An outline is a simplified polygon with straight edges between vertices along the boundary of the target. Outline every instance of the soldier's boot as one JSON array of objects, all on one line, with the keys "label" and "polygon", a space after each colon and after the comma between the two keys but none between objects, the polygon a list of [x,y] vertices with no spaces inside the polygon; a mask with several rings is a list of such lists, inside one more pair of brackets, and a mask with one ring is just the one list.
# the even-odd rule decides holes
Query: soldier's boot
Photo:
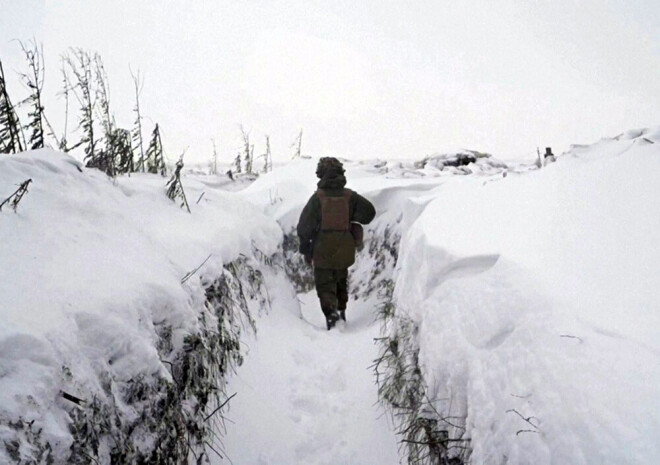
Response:
[{"label": "soldier's boot", "polygon": [[346,320],[346,311],[348,299],[348,295],[346,285],[342,286],[339,286],[338,293],[338,302],[337,307],[339,314],[341,320],[345,322]]},{"label": "soldier's boot", "polygon": [[340,315],[338,311],[331,311],[333,312],[326,313],[325,317],[326,317],[327,330],[333,329],[340,318]]},{"label": "soldier's boot", "polygon": [[322,311],[325,316],[328,330],[332,329],[336,324],[340,317],[337,309],[338,305],[337,298],[333,293],[328,292],[324,292],[319,295],[321,306]]}]

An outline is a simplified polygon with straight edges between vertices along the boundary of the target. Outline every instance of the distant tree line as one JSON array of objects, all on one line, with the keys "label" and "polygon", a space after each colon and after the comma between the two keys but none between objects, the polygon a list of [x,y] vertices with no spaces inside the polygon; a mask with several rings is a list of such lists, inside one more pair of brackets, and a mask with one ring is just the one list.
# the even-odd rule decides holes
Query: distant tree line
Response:
[{"label": "distant tree line", "polygon": [[[83,146],[85,155],[84,160],[87,167],[97,168],[112,177],[133,172],[149,172],[166,176],[167,172],[159,125],[155,123],[148,147],[145,151],[143,135],[143,117],[140,105],[140,96],[144,83],[139,73],[131,73],[135,86],[134,126],[130,129],[118,127],[111,105],[109,81],[100,55],[80,48],[70,48],[61,58],[62,90],[59,95],[65,100],[64,128],[59,138],[46,116],[43,95],[45,68],[43,58],[43,48],[33,41],[28,44],[20,43],[27,65],[28,71],[19,75],[30,95],[18,103],[19,107],[28,105],[27,122],[22,122],[9,95],[6,78],[0,59],[0,153],[11,154],[47,146],[47,138],[52,139],[60,150],[67,152]],[[69,104],[72,97],[78,107],[77,126],[75,132],[79,134],[79,139],[73,143],[69,143]]]},{"label": "distant tree line", "polygon": [[[57,94],[64,102],[64,115],[63,128],[57,132],[47,119],[43,95],[45,71],[43,47],[33,40],[27,44],[19,43],[27,64],[27,71],[19,73],[21,81],[29,93],[28,97],[14,104],[10,97],[2,64],[0,59],[0,153],[12,154],[48,146],[67,152],[80,148],[84,151],[84,166],[99,169],[111,177],[138,172],[146,172],[168,176],[159,124],[155,122],[149,138],[144,138],[145,120],[140,98],[144,85],[144,80],[139,71],[135,73],[129,67],[135,90],[133,111],[134,115],[132,128],[123,128],[118,126],[111,104],[109,80],[100,55],[81,48],[71,48],[60,57],[61,91]],[[240,126],[241,146],[227,174],[233,180],[237,174],[248,177],[271,171],[273,167],[270,136],[265,135],[265,148],[255,157],[255,145],[251,139],[250,132]],[[211,140],[213,148],[209,171],[213,174],[218,174],[218,153],[215,140]],[[301,158],[302,134],[301,129],[293,144],[293,158]],[[69,112],[71,102],[76,108],[76,125],[73,131],[69,130]],[[27,117],[22,121],[16,109],[28,107]]]},{"label": "distant tree line", "polygon": [[[232,180],[236,174],[255,175],[261,172],[266,173],[273,170],[270,136],[265,135],[265,147],[263,152],[255,157],[254,153],[255,147],[250,138],[250,133],[240,126],[242,147],[237,153],[231,168],[227,173]],[[302,157],[302,128],[291,147],[294,151],[292,157],[294,159]],[[217,153],[214,140],[213,143],[213,156],[211,160],[211,167],[210,172],[217,175]]]},{"label": "distant tree line", "polygon": [[[259,155],[255,158],[254,152],[255,146],[251,141],[249,132],[241,125],[240,128],[242,143],[242,150],[239,150],[233,163],[232,168],[226,173],[234,180],[234,174],[239,174],[254,175],[259,173],[260,171],[266,173],[272,170],[272,156],[270,144],[270,138],[267,134],[265,137],[265,147],[264,152]],[[260,168],[257,164],[261,158],[263,163]],[[211,165],[216,167],[217,172],[217,164],[213,163]],[[215,156],[215,143],[214,145],[214,158]],[[211,173],[215,172],[212,168]]]}]

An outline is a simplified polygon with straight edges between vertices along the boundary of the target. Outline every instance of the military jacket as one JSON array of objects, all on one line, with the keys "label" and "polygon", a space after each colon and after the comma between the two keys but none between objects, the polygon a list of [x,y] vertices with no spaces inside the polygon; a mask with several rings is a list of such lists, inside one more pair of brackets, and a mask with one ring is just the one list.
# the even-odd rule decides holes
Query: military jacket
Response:
[{"label": "military jacket", "polygon": [[329,224],[326,217],[325,225],[331,224],[330,229],[323,230],[322,204],[321,195],[333,199],[345,198],[348,205],[348,221],[363,224],[371,223],[375,215],[375,209],[372,203],[357,193],[344,188],[347,179],[342,175],[327,178],[321,179],[318,184],[319,190],[312,195],[303,209],[297,227],[297,231],[300,242],[300,252],[306,255],[312,255],[315,268],[338,269],[345,269],[354,263],[355,255],[355,243],[349,230],[338,227],[337,219],[331,220]]}]

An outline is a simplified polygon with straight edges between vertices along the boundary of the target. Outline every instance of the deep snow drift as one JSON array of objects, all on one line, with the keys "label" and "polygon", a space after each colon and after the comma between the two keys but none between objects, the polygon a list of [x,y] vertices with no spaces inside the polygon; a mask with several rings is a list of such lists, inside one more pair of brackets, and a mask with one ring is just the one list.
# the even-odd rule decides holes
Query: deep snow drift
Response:
[{"label": "deep snow drift", "polygon": [[[464,176],[439,189],[403,238],[394,298],[399,316],[405,316],[416,324],[419,361],[435,409],[454,424],[453,435],[470,439],[472,463],[594,464],[599,463],[635,464],[660,463],[660,183],[660,129],[631,132],[587,146],[575,146],[556,163],[523,175],[514,173],[488,183]],[[398,325],[395,317],[389,327],[393,335]]]},{"label": "deep snow drift", "polygon": [[247,343],[250,347],[245,363],[228,385],[238,394],[226,415],[229,420],[225,442],[228,457],[236,464],[274,465],[278,464],[301,465],[351,464],[360,465],[399,463],[396,437],[384,409],[378,405],[377,393],[370,368],[375,352],[372,338],[378,337],[378,325],[374,324],[373,301],[355,302],[350,306],[347,325],[341,323],[331,332],[326,331],[324,319],[315,293],[300,295],[303,318],[282,307],[261,319],[257,340]]}]

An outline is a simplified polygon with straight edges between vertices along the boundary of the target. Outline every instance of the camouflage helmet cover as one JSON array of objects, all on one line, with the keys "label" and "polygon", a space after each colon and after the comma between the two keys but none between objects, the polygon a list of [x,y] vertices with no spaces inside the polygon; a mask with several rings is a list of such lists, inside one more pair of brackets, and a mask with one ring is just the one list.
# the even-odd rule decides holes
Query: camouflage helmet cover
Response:
[{"label": "camouflage helmet cover", "polygon": [[345,171],[341,162],[337,159],[333,157],[323,157],[319,160],[316,171],[316,174],[319,179],[323,178],[325,175],[331,172],[334,174],[340,175],[344,174]]}]

